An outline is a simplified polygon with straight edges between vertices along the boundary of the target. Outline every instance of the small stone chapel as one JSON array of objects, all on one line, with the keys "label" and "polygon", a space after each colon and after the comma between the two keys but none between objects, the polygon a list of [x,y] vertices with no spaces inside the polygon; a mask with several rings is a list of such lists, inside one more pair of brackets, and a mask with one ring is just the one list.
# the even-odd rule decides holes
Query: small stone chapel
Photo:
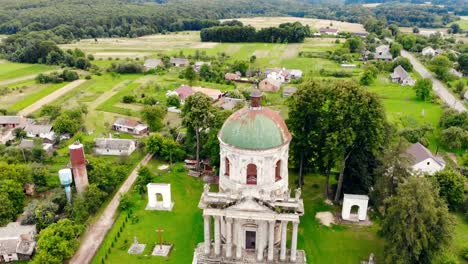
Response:
[{"label": "small stone chapel", "polygon": [[[219,192],[210,192],[209,186],[205,184],[205,189],[200,199],[199,206],[203,211],[204,223],[204,242],[199,244],[195,250],[193,263],[306,263],[305,251],[297,249],[298,228],[300,219],[304,211],[300,188],[292,195],[288,186],[288,155],[291,135],[282,117],[276,112],[259,104],[262,94],[257,88],[251,95],[251,105],[236,112],[227,119],[219,133],[220,151]],[[289,248],[286,247],[289,238],[291,242]]]}]

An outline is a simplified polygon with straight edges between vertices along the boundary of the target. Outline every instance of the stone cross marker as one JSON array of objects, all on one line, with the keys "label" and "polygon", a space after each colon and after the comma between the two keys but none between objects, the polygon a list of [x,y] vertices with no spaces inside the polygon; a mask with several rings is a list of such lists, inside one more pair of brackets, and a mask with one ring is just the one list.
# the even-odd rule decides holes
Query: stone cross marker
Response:
[{"label": "stone cross marker", "polygon": [[155,231],[159,234],[160,244],[160,249],[162,249],[162,240],[163,242],[162,237],[162,232],[163,232],[165,231],[160,228],[159,228]]}]

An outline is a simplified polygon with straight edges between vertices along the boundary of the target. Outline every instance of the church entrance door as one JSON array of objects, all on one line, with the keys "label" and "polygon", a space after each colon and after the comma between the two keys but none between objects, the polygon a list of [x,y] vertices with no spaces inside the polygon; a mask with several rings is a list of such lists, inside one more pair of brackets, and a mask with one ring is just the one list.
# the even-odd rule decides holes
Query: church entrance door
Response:
[{"label": "church entrance door", "polygon": [[256,232],[254,231],[246,231],[246,238],[245,242],[246,242],[245,248],[248,249],[255,249],[256,236]]}]

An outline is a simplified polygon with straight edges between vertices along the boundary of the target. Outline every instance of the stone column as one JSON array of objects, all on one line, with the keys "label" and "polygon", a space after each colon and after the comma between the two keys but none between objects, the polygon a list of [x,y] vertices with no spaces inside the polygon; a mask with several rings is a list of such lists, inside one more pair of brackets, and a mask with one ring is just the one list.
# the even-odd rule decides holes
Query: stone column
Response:
[{"label": "stone column", "polygon": [[226,256],[227,258],[231,258],[232,256],[232,218],[226,218]]},{"label": "stone column", "polygon": [[263,261],[264,242],[265,231],[264,226],[264,222],[262,222],[258,224],[258,230],[257,228],[258,236],[257,255],[257,261]]},{"label": "stone column", "polygon": [[214,219],[214,232],[215,248],[214,246],[215,255],[218,256],[220,255],[221,242],[220,239],[220,216],[215,216]]},{"label": "stone column", "polygon": [[293,226],[291,242],[291,254],[290,258],[291,262],[296,262],[297,258],[297,245],[298,227],[299,222],[293,222]]},{"label": "stone column", "polygon": [[236,258],[239,259],[242,257],[242,245],[244,241],[243,240],[241,225],[240,220],[237,220],[236,225],[237,240],[236,245]]},{"label": "stone column", "polygon": [[273,261],[274,255],[274,233],[276,221],[269,221],[268,242],[268,261]]},{"label": "stone column", "polygon": [[286,251],[287,233],[287,226],[288,222],[286,221],[282,221],[281,228],[281,242],[280,261],[285,261],[286,259]]},{"label": "stone column", "polygon": [[209,255],[210,253],[211,244],[210,231],[210,216],[208,215],[204,215],[204,253],[205,255]]}]

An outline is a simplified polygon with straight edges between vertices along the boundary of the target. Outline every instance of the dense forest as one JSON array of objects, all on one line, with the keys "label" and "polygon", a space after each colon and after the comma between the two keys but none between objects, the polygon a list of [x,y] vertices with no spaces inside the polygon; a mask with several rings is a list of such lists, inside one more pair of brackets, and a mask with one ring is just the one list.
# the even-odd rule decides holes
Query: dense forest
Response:
[{"label": "dense forest", "polygon": [[104,0],[97,1],[87,0],[82,1],[66,0],[57,1],[49,0],[0,0],[0,34],[11,34],[0,46],[0,51],[8,60],[20,62],[76,65],[75,59],[59,50],[55,44],[66,43],[77,39],[107,37],[136,37],[150,34],[189,30],[201,30],[202,41],[218,41],[231,42],[235,41],[286,42],[301,42],[308,33],[306,28],[284,25],[278,28],[270,28],[257,31],[252,28],[240,26],[228,28],[221,24],[218,19],[255,16],[290,16],[340,20],[364,24],[373,18],[400,26],[441,27],[455,20],[455,16],[448,13],[447,8],[441,7],[410,4],[387,3],[374,8],[368,8],[358,5],[341,5],[328,3],[324,0],[235,0],[231,1],[215,0]]},{"label": "dense forest", "polygon": [[293,23],[288,23],[280,24],[279,27],[273,27],[263,28],[257,31],[256,29],[250,26],[237,25],[229,26],[219,26],[207,28],[200,31],[201,41],[222,42],[256,42],[279,43],[299,43],[304,41],[305,37],[310,36],[310,30],[308,26],[304,26],[298,22]]},{"label": "dense forest", "polygon": [[[432,7],[437,6],[446,10],[447,11],[453,12],[457,15],[463,16],[468,15],[468,6],[466,0],[434,0],[430,1],[424,0],[401,0],[399,1],[391,0],[345,0],[345,4],[349,5],[350,4],[360,4],[381,3],[385,3],[385,4],[389,3],[393,4],[394,3],[405,3],[409,4],[424,5],[420,7]],[[431,2],[433,6],[426,5],[427,2]]]}]

